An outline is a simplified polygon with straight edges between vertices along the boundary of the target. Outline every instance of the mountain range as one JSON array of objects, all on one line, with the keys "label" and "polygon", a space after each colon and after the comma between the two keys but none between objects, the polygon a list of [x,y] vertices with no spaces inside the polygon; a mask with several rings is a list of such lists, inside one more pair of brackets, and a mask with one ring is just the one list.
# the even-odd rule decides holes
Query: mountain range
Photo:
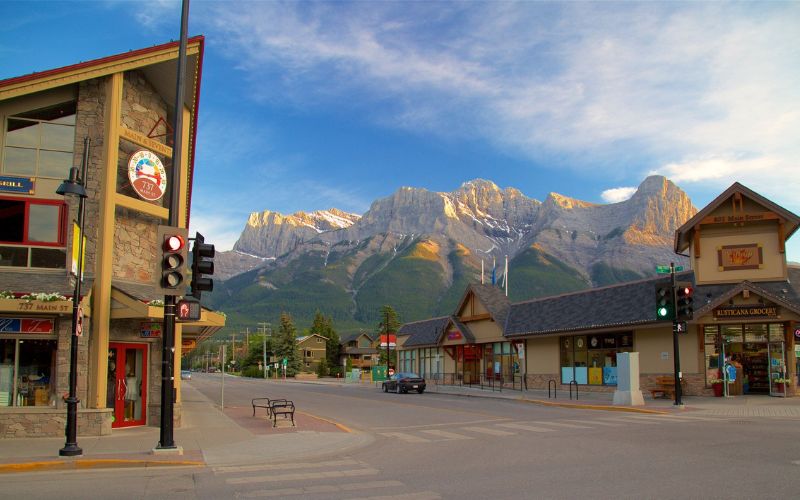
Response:
[{"label": "mountain range", "polygon": [[505,257],[509,259],[508,287],[510,300],[517,301],[635,279],[654,274],[656,264],[687,264],[672,251],[674,230],[697,212],[690,199],[681,189],[663,176],[646,177],[630,199],[614,204],[595,204],[551,193],[542,201],[527,197],[516,188],[501,189],[491,181],[479,179],[466,182],[452,192],[434,192],[422,188],[402,187],[387,197],[374,201],[367,212],[360,216],[335,209],[286,215],[267,210],[251,214],[233,250],[216,254],[216,277],[224,279],[210,296],[211,306],[227,312],[229,327],[238,328],[262,321],[276,322],[281,311],[291,312],[301,328],[309,324],[316,310],[331,316],[341,331],[376,327],[380,305],[391,304],[406,322],[452,312],[468,283],[481,280],[481,268],[488,283],[496,262],[495,280],[502,283]]}]

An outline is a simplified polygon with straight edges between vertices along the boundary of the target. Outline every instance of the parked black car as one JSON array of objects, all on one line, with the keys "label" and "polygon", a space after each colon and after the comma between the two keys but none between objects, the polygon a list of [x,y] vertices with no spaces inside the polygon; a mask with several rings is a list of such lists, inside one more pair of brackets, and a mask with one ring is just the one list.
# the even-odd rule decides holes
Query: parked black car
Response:
[{"label": "parked black car", "polygon": [[416,391],[420,394],[424,392],[426,385],[425,379],[414,373],[408,372],[404,373],[400,372],[393,375],[387,380],[382,383],[382,388],[383,392],[393,391],[399,393],[406,393],[410,390]]}]

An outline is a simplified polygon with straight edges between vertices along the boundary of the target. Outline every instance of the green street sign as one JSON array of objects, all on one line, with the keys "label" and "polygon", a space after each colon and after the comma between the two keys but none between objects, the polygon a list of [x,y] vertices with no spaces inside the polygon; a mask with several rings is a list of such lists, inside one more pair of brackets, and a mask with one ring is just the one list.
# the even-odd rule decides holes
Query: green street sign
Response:
[{"label": "green street sign", "polygon": [[[659,274],[670,274],[670,268],[671,267],[667,266],[658,265],[657,267],[656,265],[656,272]],[[683,266],[676,266],[675,268],[675,272],[678,272],[683,271]]]}]

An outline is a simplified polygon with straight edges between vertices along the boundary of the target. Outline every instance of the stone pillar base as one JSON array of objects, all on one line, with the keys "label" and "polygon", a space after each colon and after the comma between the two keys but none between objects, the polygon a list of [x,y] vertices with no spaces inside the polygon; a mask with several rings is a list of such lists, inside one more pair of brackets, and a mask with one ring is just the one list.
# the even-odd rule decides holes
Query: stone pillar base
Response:
[{"label": "stone pillar base", "polygon": [[642,406],[645,404],[641,390],[631,391],[620,391],[618,390],[614,392],[613,401],[613,405],[636,406]]}]

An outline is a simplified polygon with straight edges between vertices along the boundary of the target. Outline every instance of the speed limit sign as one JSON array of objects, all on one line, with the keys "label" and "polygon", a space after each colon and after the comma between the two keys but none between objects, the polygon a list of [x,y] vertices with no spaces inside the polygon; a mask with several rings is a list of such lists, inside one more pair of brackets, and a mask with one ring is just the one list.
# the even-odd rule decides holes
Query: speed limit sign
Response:
[{"label": "speed limit sign", "polygon": [[83,325],[83,312],[82,307],[78,307],[76,326],[75,331],[75,335],[79,337],[83,336],[82,335]]}]

